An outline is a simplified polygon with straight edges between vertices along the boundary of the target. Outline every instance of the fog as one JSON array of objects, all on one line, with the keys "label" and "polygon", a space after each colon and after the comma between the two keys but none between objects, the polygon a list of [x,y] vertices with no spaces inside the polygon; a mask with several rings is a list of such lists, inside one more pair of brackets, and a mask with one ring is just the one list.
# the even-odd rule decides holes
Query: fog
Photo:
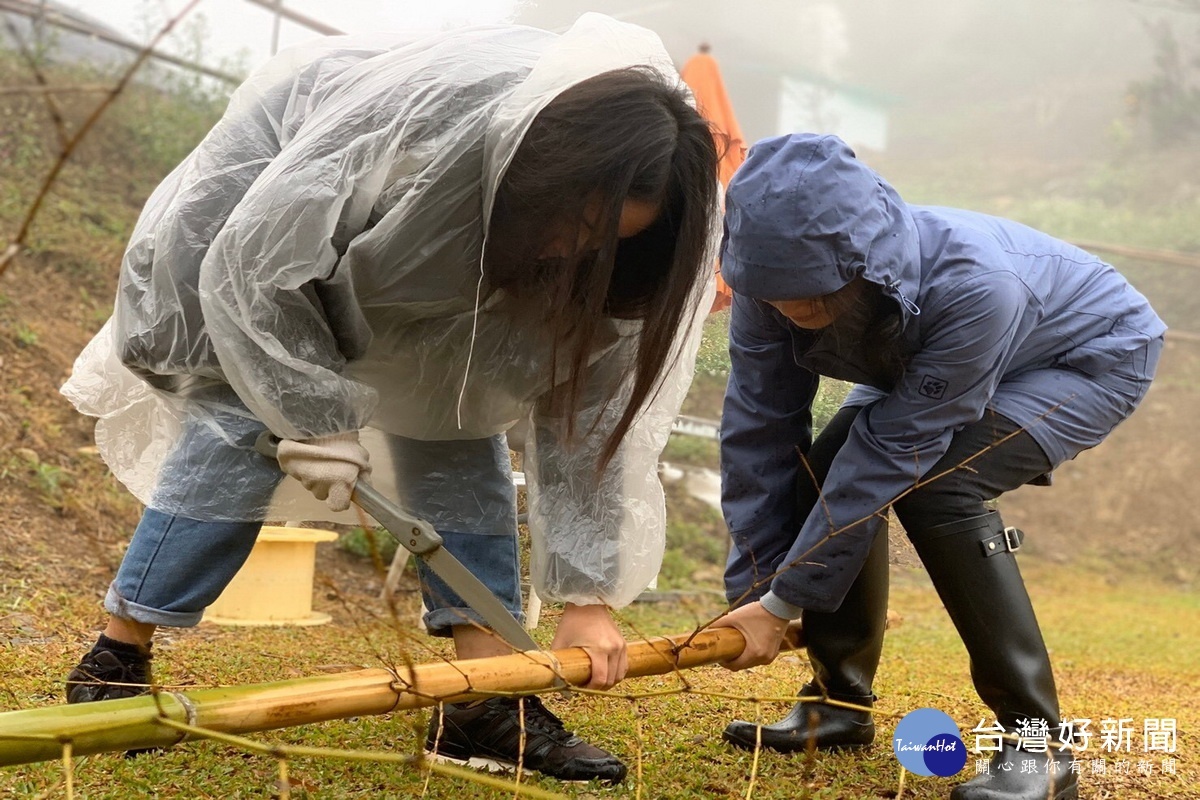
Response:
[{"label": "fog", "polygon": [[[1087,247],[1114,261],[1172,327],[1157,387],[1126,450],[1107,449],[1113,460],[1097,463],[1096,477],[1077,482],[1074,497],[1063,489],[1038,510],[1067,541],[1078,528],[1094,535],[1095,519],[1115,530],[1109,541],[1174,556],[1175,548],[1196,552],[1196,515],[1177,503],[1190,492],[1200,446],[1193,418],[1200,374],[1200,120],[1200,0],[742,0],[442,0],[438,3],[382,3],[377,0],[285,0],[287,6],[349,33],[403,27],[430,29],[509,21],[563,30],[585,11],[599,11],[655,30],[679,66],[706,44],[721,67],[733,106],[748,141],[797,130],[838,133],[913,202],[956,205],[1011,217]],[[248,70],[270,57],[272,14],[243,0],[205,0],[195,14],[164,47],[216,67],[232,58]],[[59,0],[126,36],[139,39],[184,5],[184,0]],[[279,40],[285,47],[314,35],[294,23],[282,23]],[[0,17],[7,6],[34,0],[0,0]],[[1144,531],[1142,538],[1126,536],[1129,526]]]},{"label": "fog", "polygon": [[[1165,26],[1179,45],[1186,81],[1195,91],[1200,53],[1200,0],[761,0],[733,3],[710,0],[449,0],[436,4],[386,4],[357,0],[331,4],[310,0],[287,0],[286,6],[344,31],[404,27],[427,29],[507,20],[561,30],[585,11],[599,11],[656,30],[679,65],[706,42],[720,63],[738,119],[750,141],[799,128],[834,131],[892,163],[956,153],[973,157],[1054,158],[1100,158],[1147,121],[1130,114],[1130,87],[1163,72],[1155,63]],[[271,55],[272,13],[244,0],[204,0],[193,14],[205,28],[204,60],[215,64],[235,57],[248,69]],[[139,39],[183,4],[181,0],[68,0],[62,3]],[[310,30],[285,20],[278,39],[284,46],[313,36]],[[187,47],[182,31],[166,49]]]},{"label": "fog", "polygon": [[[838,133],[862,156],[919,201],[974,205],[1006,214],[1008,199],[1032,192],[1116,201],[1199,203],[1196,176],[1200,165],[1200,0],[752,0],[738,4],[713,0],[446,0],[437,4],[381,4],[372,0],[286,0],[287,7],[346,32],[407,27],[429,29],[512,21],[560,31],[586,11],[599,11],[655,30],[680,66],[705,43],[719,62],[734,109],[748,141],[796,130]],[[205,0],[164,46],[211,65],[250,69],[270,56],[274,25],[272,12],[246,0]],[[63,0],[50,6],[70,6],[130,38],[141,39],[184,6],[183,0]],[[277,39],[284,47],[315,35],[295,22],[283,21]],[[1152,243],[1200,250],[1199,234]]]},{"label": "fog", "polygon": [[1162,19],[1194,44],[1197,13],[1187,13],[1188,3],[1153,5],[1122,0],[915,0],[888,3],[871,0],[796,2],[769,0],[739,4],[702,0],[647,2],[558,0],[523,4],[516,17],[521,21],[553,29],[565,26],[583,10],[599,10],[657,30],[677,62],[683,62],[705,41],[721,65],[736,113],[750,140],[790,130],[789,119],[780,119],[781,83],[791,81],[819,87],[827,106],[841,93],[856,98],[880,118],[869,125],[886,127],[886,136],[855,130],[845,114],[815,120],[838,132],[839,127],[897,158],[927,156],[951,149],[982,154],[995,147],[1013,155],[1043,157],[1096,155],[1112,140],[1114,125],[1131,125],[1126,102],[1130,83],[1148,78],[1154,70],[1154,39],[1149,26]]}]

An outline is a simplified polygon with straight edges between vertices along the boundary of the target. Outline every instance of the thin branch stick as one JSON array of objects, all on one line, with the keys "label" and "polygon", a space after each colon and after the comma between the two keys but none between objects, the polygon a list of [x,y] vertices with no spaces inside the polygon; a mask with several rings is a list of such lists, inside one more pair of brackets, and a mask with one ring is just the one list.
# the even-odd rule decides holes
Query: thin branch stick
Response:
[{"label": "thin branch stick", "polygon": [[755,742],[749,780],[746,791],[745,800],[752,800],[754,790],[757,778],[761,751],[762,751],[762,715],[761,702],[755,701],[755,718],[756,722],[755,733]]},{"label": "thin branch stick", "polygon": [[[475,771],[443,764],[418,756],[385,752],[372,752],[290,745],[276,745],[261,743],[247,738],[197,727],[169,719],[160,719],[160,724],[179,731],[191,737],[212,739],[251,752],[259,753],[281,759],[303,757],[316,757],[371,762],[396,763],[506,791],[513,787],[511,783]],[[560,800],[565,796],[527,785],[523,790],[528,796],[548,800]]]},{"label": "thin branch stick", "polygon": [[635,800],[641,800],[644,783],[644,753],[645,741],[643,725],[643,710],[640,703],[634,703],[634,709],[636,740],[637,744],[635,773],[636,781]]},{"label": "thin branch stick", "polygon": [[278,779],[279,785],[278,794],[279,800],[290,800],[291,795],[290,790],[290,783],[288,773],[288,761],[286,756],[280,755],[277,760],[278,762]]},{"label": "thin branch stick", "polygon": [[1175,266],[1200,268],[1200,253],[1194,253],[1089,241],[1073,240],[1073,244],[1089,252],[1102,252],[1140,260],[1149,261]]},{"label": "thin branch stick", "polygon": [[12,259],[23,245],[47,195],[79,143],[90,131],[109,107],[123,91],[136,72],[149,57],[154,46],[167,36],[179,21],[196,7],[202,0],[191,0],[178,14],[171,18],[128,67],[118,82],[67,142],[26,214],[17,235],[12,239],[0,261],[0,277],[2,277]]},{"label": "thin branch stick", "polygon": [[[967,457],[960,462],[935,474],[916,478],[911,486],[900,492],[886,505],[869,514],[827,534],[805,551],[790,561],[784,563],[775,571],[752,584],[740,597],[729,605],[736,606],[756,589],[763,585],[768,585],[779,575],[793,568],[804,564],[813,563],[806,560],[810,555],[831,540],[840,536],[875,517],[882,517],[886,520],[887,511],[896,501],[929,484],[961,469],[974,469],[969,465],[975,460],[1026,431],[1026,427],[1020,427]],[[1036,417],[1034,422],[1047,418],[1073,399],[1072,395]],[[705,628],[720,617],[716,617],[702,625],[698,630]]]},{"label": "thin branch stick", "polygon": [[48,95],[57,94],[86,93],[104,93],[111,90],[110,86],[99,84],[79,84],[62,86],[40,85],[26,86],[0,87],[0,96],[9,95],[32,94],[44,94]]},{"label": "thin branch stick", "polygon": [[[46,22],[59,28],[100,40],[119,48],[138,54],[144,49],[142,45],[112,35],[100,29],[86,25],[83,21],[67,17],[52,11],[43,15]],[[239,85],[245,78],[218,70],[153,49],[150,54],[150,58],[211,77],[231,85]],[[39,17],[40,11],[30,3],[23,0],[0,0],[0,9],[28,17]]]},{"label": "thin branch stick", "polygon": [[[37,57],[21,36],[11,18],[6,18],[5,23],[10,35],[16,44],[19,52],[33,74],[38,85],[44,88],[50,86],[38,63]],[[68,141],[65,122],[60,109],[53,95],[44,92],[44,98],[49,115],[55,127],[59,142],[59,147],[64,148]]]},{"label": "thin branch stick", "polygon": [[73,797],[73,768],[72,743],[69,741],[63,743],[62,748],[62,755],[66,795],[69,800]]}]

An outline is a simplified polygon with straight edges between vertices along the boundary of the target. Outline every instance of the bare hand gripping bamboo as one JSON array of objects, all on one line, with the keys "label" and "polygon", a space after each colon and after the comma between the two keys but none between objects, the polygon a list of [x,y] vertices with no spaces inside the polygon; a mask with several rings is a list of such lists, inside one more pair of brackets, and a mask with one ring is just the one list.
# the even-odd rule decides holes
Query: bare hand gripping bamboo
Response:
[{"label": "bare hand gripping bamboo", "polygon": [[[0,713],[0,766],[63,758],[63,744],[70,742],[73,755],[167,746],[183,741],[188,736],[159,722],[162,717],[220,733],[241,733],[266,730],[363,715],[376,715],[489,695],[532,693],[558,688],[563,682],[579,686],[590,680],[590,659],[581,647],[548,652],[532,652],[463,661],[425,663],[392,671],[379,668],[253,685],[177,692],[160,691],[141,697]],[[729,627],[689,634],[652,638],[629,644],[629,677],[651,676],[731,660],[745,648],[742,633]],[[799,628],[793,628],[786,646],[802,647]]]}]

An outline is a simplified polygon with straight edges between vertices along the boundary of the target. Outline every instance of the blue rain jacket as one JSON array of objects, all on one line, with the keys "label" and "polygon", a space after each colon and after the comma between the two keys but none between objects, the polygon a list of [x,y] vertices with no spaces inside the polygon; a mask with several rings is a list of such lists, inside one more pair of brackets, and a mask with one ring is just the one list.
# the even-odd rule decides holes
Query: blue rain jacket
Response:
[{"label": "blue rain jacket", "polygon": [[[734,542],[726,577],[728,597],[736,604],[764,596],[768,609],[835,611],[862,566],[879,512],[929,471],[945,452],[956,429],[981,419],[988,407],[1025,427],[1055,465],[1098,443],[1141,397],[1119,398],[1119,419],[1113,420],[1112,397],[1093,390],[1097,379],[1164,335],[1166,327],[1142,296],[1107,263],[1073,246],[1017,223],[969,211],[907,205],[890,185],[859,161],[845,143],[833,136],[793,135],[760,141],[731,182],[727,196],[721,274],[735,293],[730,332],[731,373],[722,422],[723,507]],[[886,345],[843,332],[802,330],[764,301],[808,298],[833,292],[862,275],[900,308],[902,332]],[[846,405],[865,406],[823,484],[823,499],[806,519],[797,519],[794,488],[803,453],[811,443],[811,406],[820,374],[856,382]],[[893,370],[879,370],[866,355],[879,346],[894,348]],[[1133,378],[1141,393],[1152,376],[1153,358]]]}]

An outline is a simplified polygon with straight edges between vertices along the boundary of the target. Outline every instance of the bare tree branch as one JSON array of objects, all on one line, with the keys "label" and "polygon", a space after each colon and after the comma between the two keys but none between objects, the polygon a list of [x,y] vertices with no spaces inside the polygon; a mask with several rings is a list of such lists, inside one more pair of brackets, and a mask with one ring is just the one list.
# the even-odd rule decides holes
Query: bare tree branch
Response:
[{"label": "bare tree branch", "polygon": [[[38,57],[20,34],[11,18],[5,17],[5,23],[9,33],[22,57],[31,70],[38,85],[44,88],[50,86],[38,62]],[[49,115],[57,132],[60,149],[66,147],[68,140],[65,121],[53,95],[49,93],[43,93]]]},{"label": "bare tree branch", "polygon": [[[46,22],[59,28],[94,38],[130,52],[141,53],[145,48],[141,45],[113,35],[76,19],[69,18],[54,12],[43,14]],[[231,85],[239,85],[244,78],[150,48],[150,55],[153,59],[206,75]],[[0,11],[5,11],[33,18],[39,15],[37,8],[27,0],[0,0]]]},{"label": "bare tree branch", "polygon": [[9,95],[32,94],[46,94],[103,93],[110,91],[112,86],[100,84],[80,84],[76,85],[53,86],[48,85],[0,87],[0,96]]},{"label": "bare tree branch", "polygon": [[173,30],[177,23],[197,6],[202,0],[191,0],[178,14],[172,17],[131,63],[118,82],[65,144],[59,156],[26,214],[19,230],[0,257],[0,278],[6,271],[8,266],[23,245],[47,195],[77,146],[126,87],[134,75],[151,55],[155,46]]}]

